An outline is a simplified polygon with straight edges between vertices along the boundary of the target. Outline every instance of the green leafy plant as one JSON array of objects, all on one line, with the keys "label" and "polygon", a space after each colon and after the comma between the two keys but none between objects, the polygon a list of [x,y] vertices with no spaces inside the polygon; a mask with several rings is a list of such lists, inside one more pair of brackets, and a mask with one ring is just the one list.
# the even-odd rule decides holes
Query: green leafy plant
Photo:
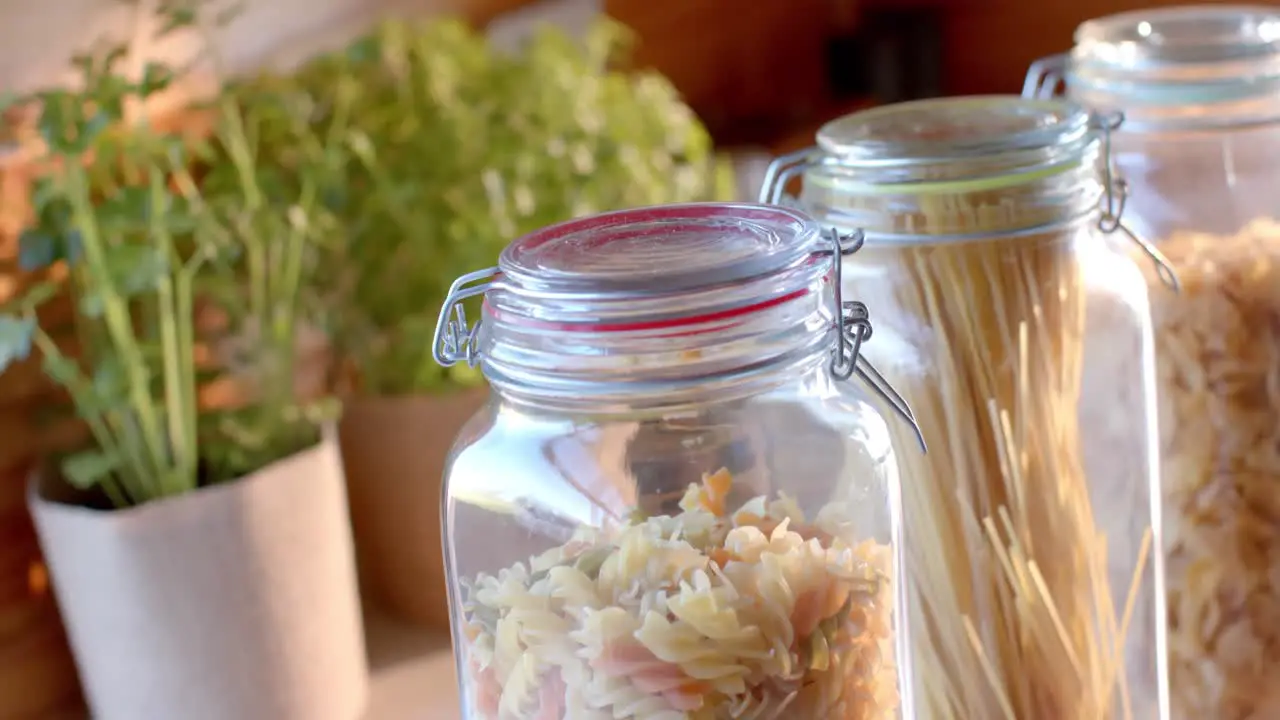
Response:
[{"label": "green leafy plant", "polygon": [[517,53],[501,53],[462,21],[388,21],[342,51],[315,58],[291,75],[258,77],[236,89],[246,107],[263,94],[306,95],[312,99],[312,128],[306,132],[282,123],[263,130],[259,143],[277,167],[294,169],[317,136],[347,148],[345,182],[333,199],[347,248],[326,271],[328,282],[347,297],[336,334],[342,355],[352,360],[366,394],[390,395],[432,392],[479,381],[465,365],[443,370],[431,359],[430,340],[448,286],[459,274],[495,263],[501,248],[520,234],[575,216],[625,207],[732,197],[732,174],[726,162],[714,156],[709,136],[672,86],[658,74],[625,71],[620,64],[630,39],[625,28],[610,20],[597,23],[584,42],[552,27],[542,28]]},{"label": "green leafy plant", "polygon": [[[182,72],[162,63],[148,63],[138,79],[121,71],[130,49],[117,44],[73,60],[80,79],[75,89],[53,88],[16,100],[35,106],[43,172],[30,193],[36,219],[20,238],[20,265],[29,272],[65,268],[66,286],[43,280],[0,309],[0,370],[38,349],[46,373],[69,393],[74,409],[92,431],[92,447],[64,458],[60,468],[67,482],[84,489],[99,488],[115,507],[141,503],[243,475],[316,442],[319,426],[337,413],[325,382],[302,388],[296,378],[305,371],[298,341],[309,332],[323,333],[328,304],[304,280],[334,247],[338,218],[320,201],[330,177],[323,152],[312,157],[316,167],[302,182],[282,181],[256,150],[255,127],[287,121],[298,109],[282,96],[255,115],[223,95],[207,109],[216,122],[212,136],[200,142],[126,119],[126,111],[168,88]],[[158,9],[161,34],[199,31],[197,5],[189,2],[163,2]],[[75,300],[73,328],[41,323],[40,307],[65,288]],[[68,330],[78,352],[69,355],[61,345]]]}]

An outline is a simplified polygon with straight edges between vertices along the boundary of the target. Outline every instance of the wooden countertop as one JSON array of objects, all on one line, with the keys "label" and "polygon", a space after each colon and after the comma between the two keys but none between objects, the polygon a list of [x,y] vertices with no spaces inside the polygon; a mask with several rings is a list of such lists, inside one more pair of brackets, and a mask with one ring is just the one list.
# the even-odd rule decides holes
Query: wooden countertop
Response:
[{"label": "wooden countertop", "polygon": [[366,623],[367,640],[371,658],[371,698],[363,720],[460,720],[460,710],[454,663],[448,636],[399,623],[390,619],[374,617]]},{"label": "wooden countertop", "polygon": [[[438,631],[427,630],[383,617],[366,618],[366,630],[370,661],[370,694],[369,703],[361,720],[461,720],[453,658],[449,636]],[[92,720],[82,711],[73,714],[50,717],[44,720]]]}]

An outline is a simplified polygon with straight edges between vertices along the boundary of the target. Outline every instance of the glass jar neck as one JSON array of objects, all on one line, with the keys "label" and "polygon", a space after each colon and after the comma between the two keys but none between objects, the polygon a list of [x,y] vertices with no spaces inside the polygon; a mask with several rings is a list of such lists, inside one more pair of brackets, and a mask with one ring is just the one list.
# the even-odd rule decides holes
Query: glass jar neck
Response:
[{"label": "glass jar neck", "polygon": [[[452,286],[435,332],[433,355],[443,366],[462,361],[480,366],[493,388],[514,403],[595,413],[677,406],[712,396],[759,392],[779,372],[817,364],[843,346],[844,310],[838,288],[844,255],[855,251],[861,240],[824,231],[809,217],[791,209],[760,204],[697,203],[645,207],[573,219],[533,232],[512,242],[503,252],[496,267],[462,276]],[[475,326],[467,322],[463,301],[483,295],[483,311]]]},{"label": "glass jar neck", "polygon": [[799,202],[804,209],[824,221],[841,228],[862,228],[870,241],[901,242],[917,239],[933,241],[1034,233],[1097,216],[1105,190],[1106,167],[1097,140],[1071,147],[1050,147],[1016,153],[978,157],[961,164],[951,160],[944,164],[925,161],[904,165],[873,167],[851,167],[836,157],[826,156],[805,172]]},{"label": "glass jar neck", "polygon": [[1204,72],[1185,73],[1185,69],[1129,73],[1113,69],[1098,69],[1072,61],[1068,65],[1065,80],[1069,98],[1102,111],[1124,113],[1125,121],[1122,131],[1128,133],[1174,130],[1192,130],[1236,127],[1280,122],[1280,74],[1203,80],[1184,80],[1186,74],[1211,77],[1211,66],[1204,67]]},{"label": "glass jar neck", "polygon": [[[508,402],[534,409],[596,414],[625,414],[658,410],[666,411],[757,395],[825,370],[830,365],[838,331],[831,277],[822,275],[800,289],[788,288],[784,279],[774,283],[772,294],[767,287],[754,305],[711,314],[694,324],[677,327],[605,325],[587,329],[535,322],[502,311],[515,300],[499,290],[490,292],[477,336],[480,364],[493,389]],[[736,292],[725,287],[720,293]]]}]

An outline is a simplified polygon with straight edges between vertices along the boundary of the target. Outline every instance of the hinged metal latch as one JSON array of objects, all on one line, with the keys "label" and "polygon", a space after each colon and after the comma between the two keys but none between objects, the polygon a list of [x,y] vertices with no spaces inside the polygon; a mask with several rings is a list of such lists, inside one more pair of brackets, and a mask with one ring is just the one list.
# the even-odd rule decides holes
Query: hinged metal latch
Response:
[{"label": "hinged metal latch", "polygon": [[865,243],[865,235],[860,231],[843,235],[833,228],[823,234],[831,244],[830,254],[833,258],[834,301],[840,326],[829,369],[832,376],[838,380],[844,381],[856,375],[898,415],[910,425],[920,444],[922,452],[927,452],[927,445],[920,427],[908,403],[861,352],[863,344],[871,337],[873,330],[867,306],[859,301],[844,301],[842,295],[843,258],[855,254]]},{"label": "hinged metal latch", "polygon": [[1105,234],[1120,232],[1139,248],[1153,264],[1161,283],[1175,292],[1180,292],[1180,282],[1169,260],[1150,242],[1140,237],[1122,222],[1128,195],[1128,184],[1115,173],[1112,152],[1112,134],[1123,124],[1124,117],[1122,113],[1092,116],[1092,124],[1101,135],[1104,172],[1103,182],[1104,188],[1103,205],[1097,227]]},{"label": "hinged metal latch", "polygon": [[435,361],[443,367],[449,367],[464,361],[471,367],[479,362],[478,337],[481,321],[469,327],[463,303],[467,299],[485,294],[492,286],[493,280],[501,274],[497,266],[465,274],[457,279],[451,286],[442,306],[433,337],[432,355]]},{"label": "hinged metal latch", "polygon": [[1030,99],[1050,99],[1056,95],[1060,86],[1066,81],[1066,69],[1068,58],[1068,53],[1062,53],[1040,59],[1032,63],[1028,70],[1022,91],[1022,97]]}]

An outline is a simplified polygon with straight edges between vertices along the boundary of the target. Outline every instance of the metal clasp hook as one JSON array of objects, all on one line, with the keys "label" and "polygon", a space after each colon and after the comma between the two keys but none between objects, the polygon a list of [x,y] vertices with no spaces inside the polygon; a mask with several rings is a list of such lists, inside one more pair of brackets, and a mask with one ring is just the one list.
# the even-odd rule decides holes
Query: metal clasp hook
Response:
[{"label": "metal clasp hook", "polygon": [[865,235],[862,231],[841,235],[836,229],[832,228],[823,234],[832,244],[835,307],[841,324],[841,331],[838,335],[830,367],[831,374],[838,380],[847,380],[855,373],[862,343],[869,339],[873,330],[866,305],[857,301],[844,301],[842,295],[843,257],[855,254],[865,244]]},{"label": "metal clasp hook", "polygon": [[759,203],[772,204],[780,204],[784,198],[787,184],[793,179],[799,176],[815,164],[812,158],[819,151],[815,146],[780,156],[770,163],[766,171],[758,197]]},{"label": "metal clasp hook", "polygon": [[433,337],[433,359],[443,367],[449,367],[463,361],[472,367],[480,360],[477,340],[481,321],[469,328],[463,303],[466,299],[485,294],[492,286],[492,282],[501,272],[495,267],[465,274],[454,281],[442,306]]},{"label": "metal clasp hook", "polygon": [[1028,70],[1022,91],[1022,97],[1029,99],[1050,99],[1056,94],[1059,86],[1066,81],[1065,73],[1068,54],[1062,53],[1040,59],[1032,63]]},{"label": "metal clasp hook", "polygon": [[855,254],[865,244],[865,234],[861,231],[843,235],[833,228],[823,234],[832,244],[834,297],[839,325],[839,330],[829,369],[832,376],[839,381],[847,380],[855,375],[883,400],[905,421],[910,425],[923,451],[927,453],[927,446],[921,429],[907,401],[893,388],[891,383],[861,354],[862,345],[872,336],[873,329],[867,306],[860,301],[844,301],[842,295],[843,258]]},{"label": "metal clasp hook", "polygon": [[1108,235],[1119,231],[1138,247],[1151,260],[1162,283],[1176,293],[1180,291],[1180,281],[1169,260],[1151,243],[1141,238],[1122,222],[1128,195],[1128,183],[1115,173],[1112,150],[1112,135],[1124,121],[1123,113],[1116,112],[1108,115],[1094,115],[1093,123],[1101,134],[1104,168],[1104,204],[1098,223],[1099,230]]}]

